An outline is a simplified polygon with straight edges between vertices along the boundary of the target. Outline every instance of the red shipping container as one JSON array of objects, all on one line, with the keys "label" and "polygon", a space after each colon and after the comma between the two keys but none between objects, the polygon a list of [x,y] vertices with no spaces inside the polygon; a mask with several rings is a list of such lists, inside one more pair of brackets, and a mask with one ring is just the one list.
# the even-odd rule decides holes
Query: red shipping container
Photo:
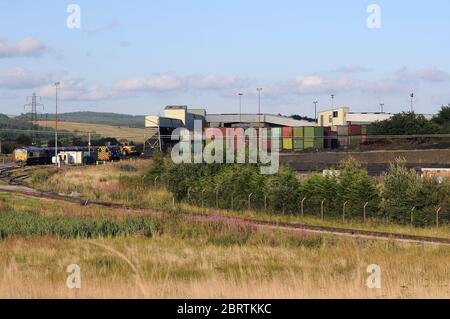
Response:
[{"label": "red shipping container", "polygon": [[349,128],[349,136],[358,136],[362,135],[362,126],[360,125],[349,125],[348,130]]},{"label": "red shipping container", "polygon": [[262,143],[262,149],[266,151],[271,151],[272,143],[273,142],[269,139],[267,140],[263,140]]},{"label": "red shipping container", "polygon": [[222,133],[224,139],[225,138],[227,137],[227,129],[229,128],[222,127],[220,128],[219,128]]},{"label": "red shipping container", "polygon": [[293,128],[291,127],[283,127],[282,130],[282,137],[285,138],[292,138],[293,136]]},{"label": "red shipping container", "polygon": [[[208,140],[212,140],[216,138],[225,138],[225,128],[205,128],[204,131],[205,139]],[[218,131],[220,131],[222,136],[219,135]],[[217,136],[218,135],[220,136]]]}]

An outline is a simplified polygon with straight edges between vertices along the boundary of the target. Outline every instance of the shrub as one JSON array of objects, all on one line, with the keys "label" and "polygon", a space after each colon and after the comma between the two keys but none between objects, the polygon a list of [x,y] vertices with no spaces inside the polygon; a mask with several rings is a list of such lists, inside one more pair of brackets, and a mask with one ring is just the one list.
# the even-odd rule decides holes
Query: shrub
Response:
[{"label": "shrub", "polygon": [[248,198],[251,193],[251,208],[254,209],[262,207],[264,198],[264,192],[263,188],[265,176],[260,174],[258,166],[247,164],[229,165],[215,177],[214,180],[216,186],[220,191],[222,203],[226,204],[229,208],[233,202],[233,208],[237,209],[248,208]]},{"label": "shrub", "polygon": [[404,161],[399,159],[392,163],[391,162],[389,170],[383,177],[382,199],[381,206],[381,213],[392,221],[405,224],[411,221],[411,210],[417,206],[417,201],[421,186],[421,180],[419,175],[413,170],[406,168]]},{"label": "shrub", "polygon": [[31,176],[31,183],[34,185],[36,185],[44,182],[47,181],[50,176],[49,172],[45,170],[38,170],[34,172],[33,172]]},{"label": "shrub", "polygon": [[343,203],[348,202],[346,209],[346,215],[356,217],[361,216],[365,204],[369,202],[368,207],[369,211],[378,210],[380,202],[379,192],[376,183],[368,176],[367,171],[362,169],[360,163],[352,158],[348,160],[341,162],[339,166],[340,170],[340,174],[337,178],[337,204],[340,212],[343,208]]},{"label": "shrub", "polygon": [[272,211],[279,212],[286,212],[293,213],[298,211],[298,206],[300,195],[300,183],[295,173],[291,168],[285,167],[281,167],[278,174],[268,177],[265,186],[265,193],[267,197],[268,206]]}]

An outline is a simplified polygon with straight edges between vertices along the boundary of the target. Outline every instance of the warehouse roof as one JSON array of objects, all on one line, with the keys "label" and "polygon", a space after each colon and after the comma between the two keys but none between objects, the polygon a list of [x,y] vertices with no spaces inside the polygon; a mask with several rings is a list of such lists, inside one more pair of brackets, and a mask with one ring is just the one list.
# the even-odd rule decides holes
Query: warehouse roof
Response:
[{"label": "warehouse roof", "polygon": [[214,124],[226,124],[249,123],[260,123],[269,124],[277,126],[288,126],[292,127],[311,126],[317,126],[316,122],[311,122],[303,120],[296,120],[292,118],[286,116],[266,114],[206,114],[206,122]]}]

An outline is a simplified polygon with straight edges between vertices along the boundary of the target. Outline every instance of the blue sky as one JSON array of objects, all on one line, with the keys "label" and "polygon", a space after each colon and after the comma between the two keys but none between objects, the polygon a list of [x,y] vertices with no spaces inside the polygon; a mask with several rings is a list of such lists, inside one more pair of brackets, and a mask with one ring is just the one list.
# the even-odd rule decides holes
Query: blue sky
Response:
[{"label": "blue sky", "polygon": [[[53,112],[54,104],[52,82],[61,81],[61,111],[66,112],[83,110],[140,114],[158,113],[167,104],[179,104],[205,108],[212,112],[238,112],[238,92],[244,92],[243,107],[245,112],[257,112],[256,87],[262,87],[262,111],[270,113],[313,115],[313,100],[319,100],[319,109],[328,109],[331,103],[330,94],[336,94],[335,105],[347,106],[356,111],[379,111],[379,103],[385,103],[385,111],[398,112],[409,108],[409,93],[416,92],[415,110],[422,113],[433,113],[450,101],[450,68],[449,64],[450,4],[449,0],[411,1],[365,1],[357,0],[335,1],[330,0],[300,1],[229,0],[225,1],[198,0],[162,1],[49,1],[0,0],[0,113],[15,114],[23,112],[26,96],[34,92],[41,94],[47,112]],[[81,7],[81,29],[69,29],[65,23],[69,15],[65,10],[73,2]],[[381,29],[367,28],[367,6],[377,4],[381,9]]]}]

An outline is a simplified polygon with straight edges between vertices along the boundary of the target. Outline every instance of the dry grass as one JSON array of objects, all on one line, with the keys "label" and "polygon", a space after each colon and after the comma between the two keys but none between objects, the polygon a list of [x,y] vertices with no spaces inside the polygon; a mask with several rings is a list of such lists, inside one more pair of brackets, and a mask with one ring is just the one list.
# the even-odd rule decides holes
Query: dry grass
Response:
[{"label": "dry grass", "polygon": [[[217,232],[202,233],[185,219],[177,231],[164,231],[149,239],[139,236],[83,240],[61,240],[50,237],[13,238],[0,241],[0,297],[7,298],[297,298],[450,298],[450,249],[446,247],[424,246],[383,241],[343,238],[323,235],[312,237],[302,233],[293,233],[269,230],[255,230],[255,240],[236,242],[232,236],[239,236],[240,230],[230,226],[217,236]],[[73,170],[64,170],[52,176],[44,187],[63,193],[80,192],[87,197],[98,197],[102,200],[135,203],[157,208],[159,213],[149,209],[143,213],[160,215],[170,205],[171,197],[164,189],[144,189],[128,198],[126,190],[120,189],[117,176],[137,176],[147,164],[144,160]],[[0,211],[7,208],[22,213],[33,211],[43,214],[57,214],[83,216],[112,216],[137,213],[133,211],[96,207],[83,207],[73,204],[28,198],[18,195],[0,194]],[[220,215],[236,215],[261,219],[298,221],[299,217],[266,215],[262,213],[219,210],[206,210],[182,203],[177,209],[193,213],[205,212]],[[401,232],[439,235],[449,237],[449,229],[420,229],[391,225],[363,225],[353,221],[352,227],[384,227]],[[66,288],[66,267],[74,263],[81,267],[83,285],[79,291]],[[371,264],[379,264],[382,270],[382,289],[368,289],[366,267]],[[291,246],[289,237],[311,238],[315,244],[311,246],[300,244]],[[274,240],[260,240],[264,235],[273,236]],[[308,223],[320,223],[313,217],[308,217]],[[123,165],[132,165],[135,169],[123,169]],[[210,230],[214,230],[215,223],[211,222]],[[335,221],[326,221],[334,225]]]},{"label": "dry grass", "polygon": [[[240,232],[233,227],[220,230],[222,237],[212,237],[218,232],[199,235],[198,229],[186,220],[176,232],[165,231],[149,239],[141,236],[83,240],[61,240],[50,237],[35,237],[0,240],[0,298],[7,298],[438,298],[450,298],[450,249],[446,247],[423,246],[390,242],[339,238],[332,236],[314,236],[298,233],[257,230],[254,236],[273,235],[277,241],[249,241],[244,244],[227,241],[229,233],[235,235]],[[117,216],[137,213],[132,211],[99,207],[83,207],[78,205],[48,200],[33,199],[18,195],[0,194],[0,211],[8,209],[23,213],[32,211],[47,215],[57,214],[88,217],[95,216]],[[74,263],[81,267],[82,277],[82,289],[72,291],[66,287],[66,267]],[[366,287],[366,269],[369,264],[379,264],[382,269],[382,288],[373,290]],[[282,236],[293,236],[298,238],[323,239],[313,246],[297,245],[285,245]]]},{"label": "dry grass", "polygon": [[[426,247],[336,239],[327,239],[321,248],[285,248],[265,246],[239,246],[223,247],[196,240],[180,240],[164,236],[152,239],[128,238],[89,241],[43,238],[26,240],[14,239],[0,242],[0,266],[3,270],[0,276],[0,297],[7,298],[225,298],[450,298],[450,251],[446,248]],[[382,288],[373,290],[366,287],[366,266],[374,263],[382,266]],[[81,267],[83,287],[79,290],[71,290],[66,287],[66,267],[74,263]],[[135,271],[125,259],[124,256],[134,265]]]},{"label": "dry grass", "polygon": [[[82,194],[85,199],[107,201],[155,209],[165,209],[171,206],[173,196],[162,187],[146,188],[141,188],[137,191],[120,187],[119,176],[137,176],[142,173],[149,161],[144,160],[135,160],[137,161],[109,164],[104,166],[90,167],[80,170],[64,170],[51,177],[45,185],[38,185],[43,189],[66,194],[70,194],[74,192]],[[341,218],[328,218],[322,220],[317,216],[306,215],[303,219],[298,215],[278,215],[252,211],[236,211],[225,209],[203,208],[185,203],[179,203],[177,208],[184,212],[195,214],[206,214],[271,221],[294,223],[304,223],[310,225],[337,227],[415,235],[446,238],[450,238],[450,225],[443,225],[439,228],[432,227],[420,228],[383,222],[378,219],[371,219],[365,224],[360,220],[347,219],[344,223]],[[120,170],[121,165],[130,165],[136,169],[132,172]]]},{"label": "dry grass", "polygon": [[[117,139],[126,139],[132,141],[139,142],[143,143],[144,137],[148,135],[148,130],[141,128],[136,128],[122,127],[100,124],[81,123],[73,122],[58,121],[58,127],[60,130],[64,130],[72,132],[89,132],[96,133],[102,136],[107,137],[114,137]],[[54,128],[56,124],[52,121],[38,121],[38,125],[45,127],[49,127]]]}]

